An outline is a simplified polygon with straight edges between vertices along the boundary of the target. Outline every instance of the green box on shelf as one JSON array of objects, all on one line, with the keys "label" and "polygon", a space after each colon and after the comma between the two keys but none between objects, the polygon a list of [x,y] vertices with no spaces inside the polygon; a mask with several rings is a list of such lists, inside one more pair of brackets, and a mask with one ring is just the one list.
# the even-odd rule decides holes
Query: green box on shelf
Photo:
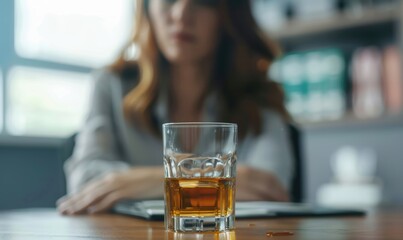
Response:
[{"label": "green box on shelf", "polygon": [[303,56],[297,52],[293,54],[289,54],[285,56],[281,59],[281,81],[283,85],[286,94],[287,102],[287,107],[290,112],[294,117],[299,118],[303,118],[306,112],[305,108],[306,94],[306,90],[305,71],[303,65]]},{"label": "green box on shelf", "polygon": [[343,51],[335,48],[317,50],[291,53],[286,55],[276,63],[276,68],[277,77],[283,85],[287,99],[287,107],[291,114],[297,119],[314,121],[326,119],[333,119],[340,118],[344,113],[346,109],[346,96],[347,60]]}]

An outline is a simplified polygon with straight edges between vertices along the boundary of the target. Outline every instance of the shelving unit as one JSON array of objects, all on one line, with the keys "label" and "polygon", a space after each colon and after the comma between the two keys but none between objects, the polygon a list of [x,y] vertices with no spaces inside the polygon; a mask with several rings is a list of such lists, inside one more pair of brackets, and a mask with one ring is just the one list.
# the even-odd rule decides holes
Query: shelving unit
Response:
[{"label": "shelving unit", "polygon": [[[303,173],[304,201],[310,203],[317,203],[316,194],[321,185],[332,181],[333,174],[329,160],[341,148],[348,146],[359,150],[364,149],[372,149],[376,154],[378,164],[376,176],[380,178],[384,185],[383,192],[384,200],[390,203],[402,202],[403,196],[400,184],[403,180],[400,170],[403,168],[403,151],[401,145],[403,141],[403,108],[401,113],[392,114],[387,112],[376,118],[361,119],[355,116],[351,111],[346,113],[342,118],[335,120],[326,120],[311,122],[299,121],[303,135],[302,140],[302,147],[304,166]],[[399,47],[403,57],[403,0],[394,7],[364,9],[358,13],[345,13],[332,15],[325,19],[309,21],[305,20],[293,20],[283,25],[279,30],[268,31],[269,36],[280,42],[285,52],[302,52],[325,48],[337,48],[349,53],[359,47],[373,45],[382,47],[393,44]]]},{"label": "shelving unit", "polygon": [[280,42],[291,38],[305,37],[310,35],[323,34],[331,32],[354,28],[371,26],[374,25],[400,21],[400,9],[389,7],[391,8],[379,9],[374,8],[372,9],[367,9],[354,13],[345,13],[335,14],[325,19],[321,19],[309,21],[309,20],[300,21],[294,20],[287,23],[278,30],[269,32],[270,36],[280,41]]},{"label": "shelving unit", "polygon": [[[310,46],[306,48],[311,49],[319,42],[324,45],[330,41],[329,45],[338,44],[348,38],[349,40],[363,38],[363,34],[369,31],[374,35],[378,34],[382,38],[385,32],[390,34],[401,49],[401,54],[403,57],[403,2],[397,4],[383,7],[363,9],[361,11],[340,13],[331,15],[327,19],[307,20],[292,20],[282,26],[281,29],[271,31],[267,30],[268,35],[282,44],[287,52],[289,46],[299,45]],[[303,121],[299,122],[303,130],[309,131],[316,130],[336,130],[357,128],[362,129],[376,127],[376,128],[392,126],[403,126],[403,108],[402,113],[390,115],[386,113],[378,118],[366,119],[357,118],[354,114],[348,113],[340,119],[334,120],[326,120],[314,122],[309,122]],[[297,50],[301,50],[300,46]]]},{"label": "shelving unit", "polygon": [[299,124],[303,130],[308,131],[332,130],[336,131],[341,129],[345,130],[356,129],[372,129],[386,127],[394,127],[399,126],[403,127],[403,114],[386,114],[379,117],[362,119],[357,117],[350,113],[340,119],[314,122],[299,122]]}]

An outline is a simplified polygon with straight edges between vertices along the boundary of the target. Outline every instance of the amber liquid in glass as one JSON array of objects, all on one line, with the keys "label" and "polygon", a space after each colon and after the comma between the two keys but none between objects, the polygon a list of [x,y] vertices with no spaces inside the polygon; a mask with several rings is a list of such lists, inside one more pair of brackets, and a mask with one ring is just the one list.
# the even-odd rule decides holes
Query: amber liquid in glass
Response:
[{"label": "amber liquid in glass", "polygon": [[235,185],[235,178],[205,178],[169,178],[165,179],[165,193],[167,206],[167,210],[170,216],[174,217],[178,216],[185,217],[190,217],[194,216],[201,217],[222,217],[230,215],[234,211]]}]

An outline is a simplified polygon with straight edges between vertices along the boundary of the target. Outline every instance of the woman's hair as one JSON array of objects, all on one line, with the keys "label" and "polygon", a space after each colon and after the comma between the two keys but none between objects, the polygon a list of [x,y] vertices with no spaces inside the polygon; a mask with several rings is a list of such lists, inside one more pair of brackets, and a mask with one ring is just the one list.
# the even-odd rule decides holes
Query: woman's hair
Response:
[{"label": "woman's hair", "polygon": [[[262,129],[262,108],[270,109],[281,115],[284,120],[291,120],[284,104],[284,95],[281,87],[276,83],[267,79],[267,71],[271,63],[280,53],[278,46],[273,42],[267,39],[256,23],[251,12],[250,0],[216,0],[221,2],[217,6],[222,23],[221,37],[216,55],[217,59],[214,75],[210,82],[209,89],[218,93],[219,99],[219,121],[234,122],[238,124],[239,133],[241,138],[249,131],[258,135]],[[154,133],[160,133],[159,127],[153,120],[152,111],[159,89],[159,79],[158,74],[166,63],[157,45],[148,14],[148,0],[137,0],[137,7],[134,34],[128,46],[135,44],[139,50],[139,56],[134,60],[127,60],[123,52],[116,62],[110,68],[122,78],[138,78],[138,84],[124,97],[123,108],[126,118],[132,122],[138,122]]]}]

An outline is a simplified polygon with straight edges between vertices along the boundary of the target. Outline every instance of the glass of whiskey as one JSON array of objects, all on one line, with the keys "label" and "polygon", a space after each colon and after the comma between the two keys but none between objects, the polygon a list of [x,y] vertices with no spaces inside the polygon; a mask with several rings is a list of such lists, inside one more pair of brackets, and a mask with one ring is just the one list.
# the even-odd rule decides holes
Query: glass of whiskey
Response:
[{"label": "glass of whiskey", "polygon": [[234,229],[235,213],[235,188],[236,164],[237,125],[230,123],[204,123],[171,123],[163,124],[163,140],[165,181],[164,185],[165,191],[165,229],[177,232],[202,232],[209,231],[220,232]]}]

